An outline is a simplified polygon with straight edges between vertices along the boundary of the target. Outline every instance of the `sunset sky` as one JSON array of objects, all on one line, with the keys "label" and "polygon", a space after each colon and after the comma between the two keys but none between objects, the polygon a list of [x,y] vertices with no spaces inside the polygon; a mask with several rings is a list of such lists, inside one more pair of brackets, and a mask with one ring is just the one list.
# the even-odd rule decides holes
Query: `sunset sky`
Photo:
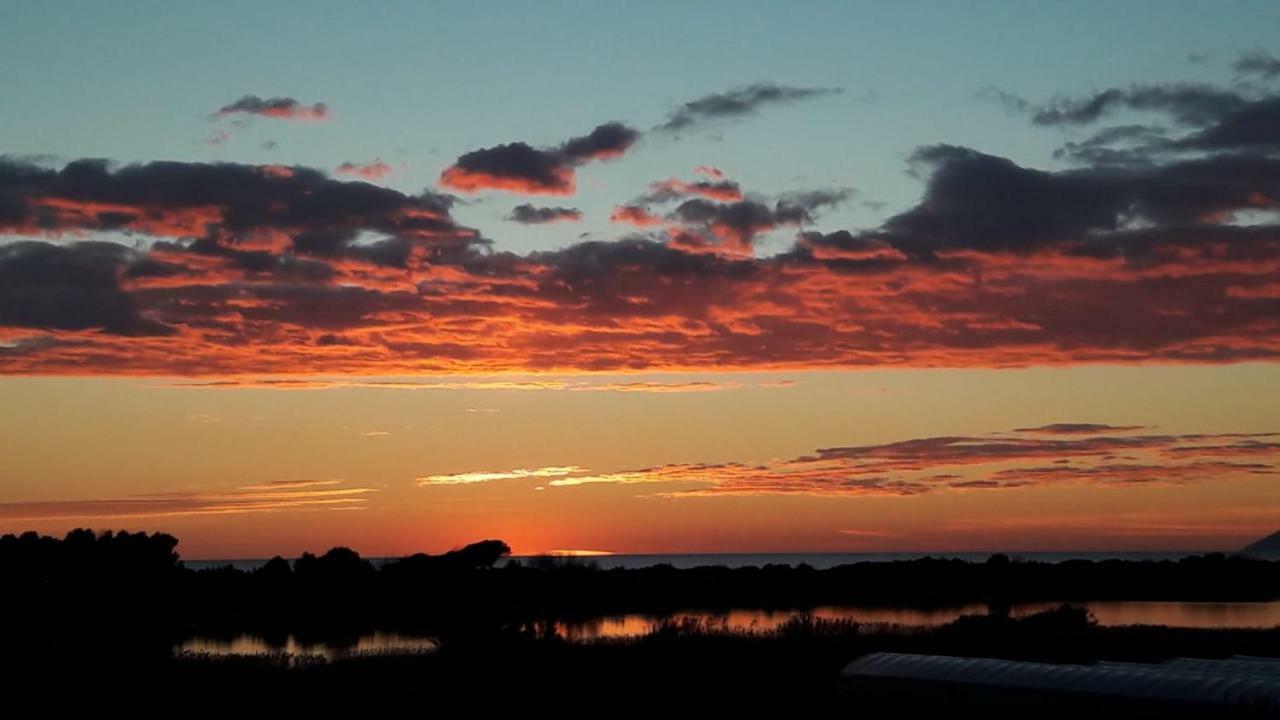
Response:
[{"label": "sunset sky", "polygon": [[1235,549],[1280,526],[1280,6],[1273,2],[539,3],[0,3],[0,488],[0,533],[91,527],[172,532],[185,558],[259,557],[346,545],[370,556],[444,551],[481,538],[503,538],[520,554],[575,549],[624,553]]}]

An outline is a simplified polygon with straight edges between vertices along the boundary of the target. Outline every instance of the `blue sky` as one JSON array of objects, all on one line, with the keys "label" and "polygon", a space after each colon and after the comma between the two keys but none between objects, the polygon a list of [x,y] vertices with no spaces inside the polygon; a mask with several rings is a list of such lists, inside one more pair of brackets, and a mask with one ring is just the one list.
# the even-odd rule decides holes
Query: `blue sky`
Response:
[{"label": "blue sky", "polygon": [[[611,206],[641,192],[649,181],[689,174],[700,163],[721,167],[748,190],[766,194],[842,185],[857,189],[856,201],[826,215],[821,229],[869,227],[918,199],[922,182],[906,174],[905,157],[918,145],[941,142],[965,145],[1045,168],[1063,136],[1059,130],[1035,128],[974,95],[990,85],[1036,100],[1133,82],[1230,81],[1229,63],[1240,50],[1267,47],[1280,23],[1280,6],[1267,2],[891,3],[375,3],[6,3],[0,4],[0,81],[8,96],[0,108],[0,136],[8,154],[108,158],[122,162],[166,159],[301,164],[325,168],[380,158],[396,168],[386,183],[409,192],[433,185],[440,171],[462,152],[515,140],[549,146],[611,119],[649,128],[682,101],[759,81],[798,86],[845,88],[844,94],[781,107],[677,141],[651,137],[624,160],[585,168],[576,202],[587,214],[579,227],[520,227],[501,219],[519,200],[501,193],[483,193],[455,214],[510,250],[561,247],[584,231],[603,238],[619,234],[606,220]],[[228,122],[211,123],[208,113],[248,93],[328,103],[334,121],[310,126],[257,119],[217,147],[206,141]],[[785,232],[761,244],[762,253],[789,240]]]}]

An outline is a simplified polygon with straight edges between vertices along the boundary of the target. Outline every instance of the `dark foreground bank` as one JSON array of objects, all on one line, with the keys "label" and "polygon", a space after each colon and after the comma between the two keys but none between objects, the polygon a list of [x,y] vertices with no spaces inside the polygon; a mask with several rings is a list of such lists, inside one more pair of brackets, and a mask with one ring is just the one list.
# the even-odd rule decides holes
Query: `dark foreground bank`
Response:
[{"label": "dark foreground bank", "polygon": [[359,705],[365,709],[414,707],[453,708],[483,715],[536,709],[572,715],[645,711],[679,715],[686,713],[782,713],[791,717],[885,717],[890,713],[980,713],[980,717],[1062,717],[1189,718],[1272,717],[1271,712],[1209,705],[1122,702],[1113,698],[1000,691],[971,693],[944,687],[850,683],[840,672],[851,660],[879,652],[991,657],[1057,663],[1154,662],[1178,656],[1225,657],[1274,653],[1280,646],[1280,631],[1196,630],[1155,627],[1100,628],[1081,610],[1065,608],[1019,619],[970,616],[943,627],[924,629],[799,620],[768,633],[726,633],[700,623],[667,624],[641,638],[580,644],[532,632],[498,632],[427,653],[355,657],[333,662],[302,662],[280,655],[231,657],[191,655],[126,663],[70,653],[45,671],[44,677],[115,702],[140,700],[124,691],[145,686],[145,701],[185,707],[194,699],[211,707],[251,700],[255,707],[282,702],[295,711]]},{"label": "dark foreground bank", "polygon": [[[181,565],[172,536],[76,531],[61,540],[29,535],[0,537],[4,678],[10,695],[34,694],[47,700],[92,699],[102,707],[160,703],[172,707],[283,703],[295,710],[353,705],[488,710],[543,708],[574,714],[645,710],[749,713],[766,709],[799,717],[849,716],[882,717],[891,712],[980,712],[980,716],[1026,716],[1029,703],[1039,717],[1266,717],[1266,712],[1191,705],[1124,704],[1093,697],[1014,693],[957,694],[952,687],[862,687],[841,678],[841,669],[857,658],[880,652],[996,658],[1056,663],[1157,662],[1179,657],[1280,656],[1280,629],[1244,630],[1098,626],[1085,610],[1068,606],[1022,618],[1005,612],[1014,602],[1100,599],[1269,600],[1280,597],[1280,563],[1213,555],[1158,562],[1021,563],[997,556],[981,563],[947,560],[866,563],[823,570],[797,567],[607,570],[557,561],[509,563],[505,544],[489,540],[440,556],[417,555],[376,567],[342,548],[289,563],[279,559],[249,573],[229,568],[194,571]],[[989,611],[930,629],[801,618],[768,632],[731,632],[699,622],[666,623],[644,637],[587,643],[567,642],[552,632],[558,620],[615,613],[739,607],[807,608],[822,604],[891,603],[921,607],[983,602]],[[173,647],[194,634],[251,633],[338,642],[373,629],[428,635],[439,640],[438,651],[311,662],[275,655],[252,657],[174,656]]]},{"label": "dark foreground bank", "polygon": [[191,635],[228,636],[243,634],[342,643],[374,630],[428,636],[450,643],[554,620],[572,620],[630,613],[661,615],[683,610],[751,608],[788,609],[834,606],[951,607],[980,604],[999,617],[1015,604],[1098,600],[1267,601],[1280,598],[1280,562],[1213,554],[1168,561],[1085,560],[1056,563],[1020,562],[998,555],[981,562],[935,559],[860,563],[821,570],[800,566],[601,569],[585,563],[553,559],[510,561],[505,543],[489,539],[443,555],[419,554],[375,566],[345,547],[289,562],[278,557],[249,572],[230,567],[193,570],[181,564],[174,537],[161,534],[76,532],[61,539],[28,534],[0,538],[0,576],[11,590],[3,595],[3,629],[9,641],[46,646],[68,643],[82,649],[94,637],[147,654],[162,654]]}]

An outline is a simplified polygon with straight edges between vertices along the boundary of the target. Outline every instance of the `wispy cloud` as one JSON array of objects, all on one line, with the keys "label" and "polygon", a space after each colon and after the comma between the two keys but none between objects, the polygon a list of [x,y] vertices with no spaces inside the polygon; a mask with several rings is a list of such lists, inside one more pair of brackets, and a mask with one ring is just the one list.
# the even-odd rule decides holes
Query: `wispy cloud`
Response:
[{"label": "wispy cloud", "polygon": [[468,473],[423,479],[422,485],[488,482],[535,477],[548,478],[547,487],[567,487],[591,484],[644,484],[689,485],[656,493],[668,497],[791,494],[830,496],[910,496],[941,491],[960,492],[1027,488],[1066,483],[1116,487],[1148,485],[1182,485],[1280,474],[1280,433],[1190,434],[1172,435],[1130,434],[1138,428],[1097,424],[1063,423],[1032,428],[1035,437],[1027,437],[1027,429],[986,436],[936,436],[883,444],[823,448],[808,456],[758,463],[674,464],[603,473],[572,465],[532,470]]},{"label": "wispy cloud", "polygon": [[674,110],[663,123],[655,127],[655,131],[671,133],[688,130],[715,121],[739,118],[754,115],[762,108],[771,105],[781,105],[843,92],[841,88],[799,87],[767,83],[758,83],[749,86],[706,95],[684,103]]},{"label": "wispy cloud", "polygon": [[188,491],[134,495],[110,499],[10,502],[0,503],[0,520],[78,519],[215,515],[311,510],[364,509],[368,500],[367,495],[377,490],[369,487],[346,487],[341,480],[300,480],[251,485],[223,491]]},{"label": "wispy cloud", "polygon": [[420,486],[446,485],[460,485],[482,483],[500,480],[539,478],[559,478],[582,472],[583,469],[577,466],[551,466],[546,467],[527,469],[516,469],[504,471],[475,471],[463,473],[435,475],[421,477],[416,480]]},{"label": "wispy cloud", "polygon": [[[178,389],[228,389],[328,390],[332,389],[443,390],[546,391],[643,393],[669,393],[712,392],[737,389],[749,386],[739,382],[727,381],[642,381],[600,382],[585,380],[454,380],[428,381],[330,380],[259,378],[250,378],[168,383],[162,387]],[[778,388],[794,386],[794,380],[756,382],[755,387]]]}]

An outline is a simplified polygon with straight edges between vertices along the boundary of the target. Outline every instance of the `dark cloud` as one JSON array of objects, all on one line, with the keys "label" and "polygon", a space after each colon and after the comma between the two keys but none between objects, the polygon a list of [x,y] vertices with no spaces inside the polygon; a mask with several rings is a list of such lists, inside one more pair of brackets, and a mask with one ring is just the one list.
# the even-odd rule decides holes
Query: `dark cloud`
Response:
[{"label": "dark cloud", "polygon": [[567,221],[574,222],[581,220],[582,212],[576,208],[554,207],[536,207],[527,203],[514,207],[507,219],[522,224],[542,224]]},{"label": "dark cloud", "polygon": [[1219,89],[1208,85],[1173,84],[1169,85],[1134,85],[1127,89],[1117,88],[1108,89],[1083,98],[1060,97],[1043,106],[1028,106],[1034,123],[1041,125],[1075,125],[1092,123],[1120,109],[1161,112],[1166,113],[1179,122],[1188,125],[1205,125],[1246,106],[1249,100],[1235,91]]},{"label": "dark cloud", "polygon": [[915,207],[889,219],[884,227],[897,247],[912,253],[947,247],[973,247],[999,249],[1029,249],[1049,242],[1076,238],[1089,231],[1115,229],[1128,204],[1104,183],[1089,182],[1074,176],[1022,168],[1009,160],[960,147],[941,145],[918,149],[912,160],[932,169],[923,201]]},{"label": "dark cloud", "polygon": [[765,83],[760,83],[720,93],[710,94],[682,104],[668,116],[667,120],[653,129],[658,131],[669,132],[685,131],[714,121],[754,115],[763,106],[785,104],[842,92],[842,88],[813,88],[786,86]]},{"label": "dark cloud", "polygon": [[1019,433],[1068,435],[1088,435],[1112,432],[1125,432],[1147,429],[1143,426],[1122,426],[1094,423],[1053,423],[1046,425],[1032,427],[1018,428],[1013,431]]},{"label": "dark cloud", "polygon": [[[811,229],[821,212],[849,198],[852,191],[836,189],[747,198],[718,171],[704,167],[701,180],[656,184],[676,206],[660,217],[641,205],[620,205],[613,218],[645,227],[643,234],[525,254],[495,251],[476,232],[453,222],[450,196],[410,195],[298,166],[154,163],[117,168],[89,159],[52,170],[27,161],[0,160],[0,233],[43,240],[7,245],[0,297],[0,371],[14,373],[306,374],[771,368],[1025,366],[1075,363],[1226,362],[1280,359],[1280,225],[1273,220],[1280,194],[1280,157],[1271,143],[1273,99],[1243,85],[1231,91],[1167,85],[1159,94],[1139,88],[1054,106],[1058,124],[1087,126],[1120,110],[1153,113],[1154,121],[1104,126],[1076,144],[1071,169],[1037,169],[962,146],[923,147],[911,159],[926,185],[921,201],[870,230]],[[929,455],[1035,461],[1044,450],[1079,459],[1095,452],[1174,453],[1155,444],[1134,446],[1136,436],[1112,427],[1087,432],[1062,425],[1002,438],[972,438],[869,451],[889,463],[928,463]],[[633,135],[606,127],[549,149],[514,144],[463,156],[485,182],[552,192],[571,191],[578,164],[625,150]],[[817,468],[809,478],[832,491],[913,492],[934,482],[836,469]],[[801,229],[791,250],[774,256],[755,256],[756,236],[781,227]],[[1150,462],[1096,456],[1116,482],[1147,482]],[[786,481],[743,465],[741,487],[773,487]],[[73,243],[96,233],[137,243],[135,247]],[[1205,438],[1215,453],[1244,454],[1243,443]],[[952,479],[1009,487],[1045,473],[1021,478]],[[834,454],[822,463],[860,463]]]},{"label": "dark cloud", "polygon": [[301,122],[317,122],[330,120],[329,108],[323,103],[304,104],[290,97],[261,98],[255,95],[246,95],[233,103],[224,106],[214,113],[215,118],[238,114],[245,114],[277,119]]},{"label": "dark cloud", "polygon": [[590,241],[579,243],[557,251],[530,253],[529,258],[554,269],[557,277],[579,289],[594,286],[608,287],[609,283],[629,270],[640,270],[644,276],[670,278],[711,279],[717,276],[741,277],[756,270],[750,264],[723,259],[713,255],[689,253],[641,238],[627,238],[615,241]]},{"label": "dark cloud", "polygon": [[1068,158],[1089,165],[1139,165],[1151,163],[1149,148],[1168,144],[1168,128],[1157,125],[1129,124],[1104,128],[1084,140],[1067,142],[1054,153],[1056,158]]},{"label": "dark cloud", "polygon": [[636,142],[640,135],[638,131],[617,122],[610,122],[597,127],[588,135],[572,138],[560,146],[559,153],[568,163],[579,164],[594,160],[613,158],[621,156]]},{"label": "dark cloud", "polygon": [[919,149],[912,160],[932,170],[921,204],[888,220],[883,229],[893,244],[906,252],[925,252],[945,248],[1030,250],[1061,242],[1097,245],[1101,251],[1109,245],[1099,233],[1118,231],[1144,223],[1158,225],[1193,225],[1223,214],[1258,207],[1259,197],[1276,197],[1280,190],[1280,160],[1257,156],[1225,155],[1138,167],[1095,167],[1054,173],[1021,167],[1010,160],[959,147],[943,145]]},{"label": "dark cloud", "polygon": [[1280,76],[1280,59],[1262,51],[1254,51],[1242,55],[1233,63],[1232,68],[1241,75],[1256,75],[1266,79],[1270,79]]},{"label": "dark cloud", "polygon": [[703,226],[728,249],[744,252],[749,252],[757,235],[785,225],[798,226],[812,222],[813,218],[809,208],[780,201],[772,206],[760,202],[748,200],[731,203],[718,203],[699,198],[686,200],[671,213],[671,218],[687,224]]},{"label": "dark cloud", "polygon": [[[446,246],[464,246],[481,241],[473,230],[457,226],[450,217],[451,197],[428,192],[413,196],[360,182],[339,182],[314,169],[298,167],[159,162],[113,168],[104,160],[79,160],[58,170],[0,158],[0,232],[54,236],[69,232],[114,231],[171,240],[168,248],[198,240],[223,246],[272,245],[312,231],[345,238],[346,247],[353,248],[361,232],[379,233],[430,252]],[[306,241],[295,249],[305,253]]]},{"label": "dark cloud", "polygon": [[[1167,85],[1135,85],[1128,88],[1113,88],[1082,98],[1060,97],[1045,105],[1038,106],[1000,91],[987,91],[986,96],[1001,102],[1009,109],[1030,115],[1035,125],[1091,125],[1119,110],[1163,114],[1174,124],[1189,131],[1175,138],[1166,127],[1153,124],[1128,124],[1103,129],[1085,140],[1068,142],[1058,153],[1058,157],[1068,157],[1089,164],[1135,165],[1165,162],[1170,154],[1237,152],[1280,152],[1280,96],[1241,89],[1223,89],[1205,85],[1171,84]],[[1263,56],[1251,55],[1247,65],[1259,72],[1266,67]]]},{"label": "dark cloud", "polygon": [[455,163],[442,172],[440,182],[442,186],[466,192],[497,190],[526,194],[570,195],[576,190],[576,166],[592,161],[619,157],[629,149],[639,137],[638,132],[617,122],[611,122],[599,126],[587,135],[573,138],[555,148],[535,148],[521,141],[473,151],[460,156]]},{"label": "dark cloud", "polygon": [[687,182],[674,178],[651,183],[648,192],[634,200],[634,204],[665,203],[695,195],[719,201],[737,201],[743,199],[743,193],[737,182],[722,177],[717,178]]},{"label": "dark cloud", "polygon": [[815,190],[797,191],[784,193],[780,196],[779,206],[800,207],[811,213],[816,213],[820,210],[841,205],[854,195],[854,191],[847,188],[827,188]]},{"label": "dark cloud", "polygon": [[[850,196],[850,191],[841,189],[787,193],[772,205],[756,200],[744,200],[726,203],[714,202],[700,197],[687,200],[675,208],[668,219],[705,229],[721,248],[735,252],[749,253],[757,236],[783,226],[800,226],[812,223],[819,210],[842,202]],[[693,239],[692,248],[706,243]]]},{"label": "dark cloud", "polygon": [[469,152],[459,157],[455,163],[443,171],[440,180],[442,186],[466,192],[474,192],[488,189],[527,194],[543,194],[570,195],[577,189],[574,170],[557,152],[537,149],[522,142],[516,142]]},{"label": "dark cloud", "polygon": [[1173,147],[1181,149],[1216,151],[1250,151],[1267,150],[1274,152],[1280,149],[1280,95],[1251,102],[1219,117],[1217,121],[1173,143]]},{"label": "dark cloud", "polygon": [[[83,242],[64,247],[44,243],[21,241],[0,246],[0,326],[76,331],[97,328],[121,336],[164,335],[172,333],[169,327],[147,318],[139,311],[135,298],[120,288],[120,276],[131,263],[142,262],[138,253],[117,244],[101,242]],[[150,271],[156,274],[164,273],[163,265],[153,264]]]},{"label": "dark cloud", "polygon": [[896,263],[908,259],[901,251],[882,239],[864,234],[854,234],[846,230],[840,230],[831,233],[805,232],[798,236],[794,251],[798,256],[827,261],[861,261],[882,260]]}]

